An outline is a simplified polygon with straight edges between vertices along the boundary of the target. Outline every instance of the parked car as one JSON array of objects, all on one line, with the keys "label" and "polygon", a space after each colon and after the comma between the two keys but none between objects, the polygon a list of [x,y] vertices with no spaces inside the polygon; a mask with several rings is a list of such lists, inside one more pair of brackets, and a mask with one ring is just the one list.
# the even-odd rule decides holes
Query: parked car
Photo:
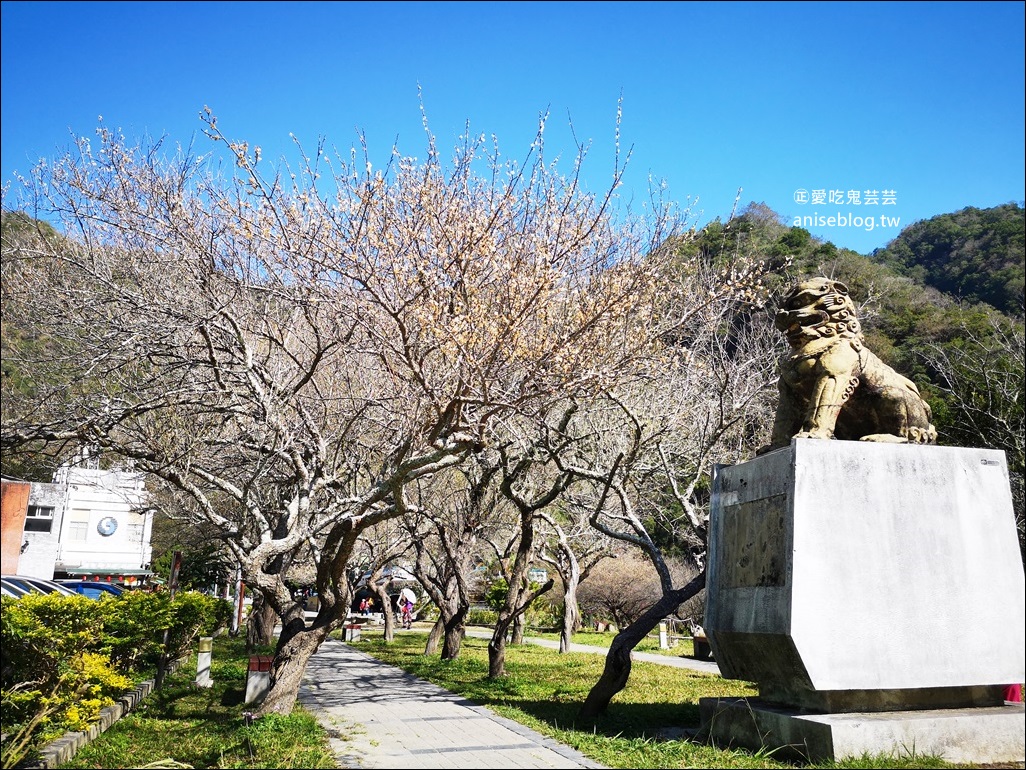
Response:
[{"label": "parked car", "polygon": [[0,577],[6,592],[9,589],[12,593],[16,590],[21,590],[22,594],[29,593],[38,593],[42,594],[57,593],[71,596],[76,595],[75,591],[50,580],[30,576],[14,575],[4,575]]},{"label": "parked car", "polygon": [[25,588],[20,586],[4,578],[0,580],[0,594],[5,597],[12,598],[19,598],[29,591]]},{"label": "parked car", "polygon": [[121,587],[113,584],[97,581],[73,580],[62,580],[57,582],[61,585],[72,590],[77,593],[81,594],[93,599],[98,599],[106,595],[120,596],[125,591]]}]

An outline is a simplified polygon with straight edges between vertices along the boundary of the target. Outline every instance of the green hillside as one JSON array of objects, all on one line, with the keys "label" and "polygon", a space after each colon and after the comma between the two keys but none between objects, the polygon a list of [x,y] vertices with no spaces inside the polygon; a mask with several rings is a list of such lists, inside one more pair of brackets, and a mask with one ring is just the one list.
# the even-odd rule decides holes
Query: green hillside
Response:
[{"label": "green hillside", "polygon": [[968,207],[954,213],[941,215],[918,222],[906,228],[886,247],[875,252],[874,259],[919,282],[970,303],[986,303],[1008,315],[1022,315],[1024,303],[1024,290],[1026,223],[1023,207],[1014,202],[985,209]]}]

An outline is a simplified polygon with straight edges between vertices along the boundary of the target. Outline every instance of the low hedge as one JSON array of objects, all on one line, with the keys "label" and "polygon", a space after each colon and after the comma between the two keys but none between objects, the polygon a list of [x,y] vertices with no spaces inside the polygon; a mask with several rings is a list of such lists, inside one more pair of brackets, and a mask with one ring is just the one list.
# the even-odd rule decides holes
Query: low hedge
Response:
[{"label": "low hedge", "polygon": [[34,748],[69,731],[81,731],[98,720],[100,711],[145,678],[160,677],[169,662],[187,653],[197,636],[211,635],[225,626],[231,614],[230,603],[196,592],[179,592],[173,599],[169,594],[132,591],[118,597],[110,596],[95,600],[86,597],[52,594],[0,599],[0,689],[3,768],[13,767]]}]

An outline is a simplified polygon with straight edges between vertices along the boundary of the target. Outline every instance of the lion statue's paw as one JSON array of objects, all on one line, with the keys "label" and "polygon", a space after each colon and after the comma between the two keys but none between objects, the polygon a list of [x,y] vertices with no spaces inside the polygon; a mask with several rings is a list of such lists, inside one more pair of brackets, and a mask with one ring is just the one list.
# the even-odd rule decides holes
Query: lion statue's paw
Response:
[{"label": "lion statue's paw", "polygon": [[903,444],[910,443],[909,439],[898,435],[883,433],[877,434],[870,434],[862,437],[858,440],[879,443],[884,443]]},{"label": "lion statue's paw", "polygon": [[937,432],[935,426],[931,425],[927,428],[913,427],[908,428],[908,442],[920,444],[934,444],[937,440]]},{"label": "lion statue's paw", "polygon": [[821,439],[828,440],[833,438],[834,436],[832,431],[801,431],[794,435],[793,438],[804,439],[804,438],[813,439]]}]

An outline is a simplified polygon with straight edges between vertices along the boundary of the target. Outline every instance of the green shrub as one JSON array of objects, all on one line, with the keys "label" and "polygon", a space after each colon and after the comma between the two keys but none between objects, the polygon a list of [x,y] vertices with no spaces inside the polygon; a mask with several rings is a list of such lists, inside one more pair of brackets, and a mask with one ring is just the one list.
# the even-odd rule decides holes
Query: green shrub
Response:
[{"label": "green shrub", "polygon": [[526,627],[538,629],[557,629],[562,627],[562,602],[557,603],[547,594],[543,594],[530,605],[525,612]]},{"label": "green shrub", "polygon": [[498,614],[493,610],[472,609],[468,612],[466,625],[494,626]]},{"label": "green shrub", "polygon": [[[179,593],[169,603],[168,610],[169,622],[160,629],[167,632],[163,642],[163,653],[168,660],[175,660],[188,652],[194,639],[202,635],[210,636],[225,625],[230,616],[231,606],[228,602],[199,592],[189,591]],[[153,596],[164,598],[167,594],[154,594]]]},{"label": "green shrub", "polygon": [[58,692],[57,697],[63,699],[62,710],[64,714],[65,730],[83,731],[99,719],[101,709],[114,703],[116,698],[130,689],[133,685],[132,679],[114,670],[109,659],[100,653],[84,652],[78,656],[73,665],[82,683],[77,693],[69,691]]},{"label": "green shrub", "polygon": [[109,656],[102,650],[104,613],[97,602],[83,596],[47,595],[30,594],[19,599],[2,598],[0,637],[2,644],[2,672],[0,676],[0,725],[6,737],[3,748],[3,768],[14,766],[32,746],[57,737],[68,730],[83,730],[96,721],[102,708],[111,704],[132,686],[132,680],[112,667]]},{"label": "green shrub", "polygon": [[416,609],[416,614],[417,620],[427,622],[436,622],[440,616],[440,611],[438,607],[432,603],[428,603]]},{"label": "green shrub", "polygon": [[104,617],[104,633],[103,648],[108,654],[113,664],[123,671],[153,671],[158,664],[162,650],[162,631],[171,625],[171,609],[169,594],[128,591],[114,601],[101,601],[98,610]]},{"label": "green shrub", "polygon": [[504,578],[500,578],[489,586],[485,593],[484,600],[485,604],[494,611],[501,610],[507,599],[509,591],[508,583]]},{"label": "green shrub", "polygon": [[166,593],[127,592],[120,597],[96,600],[81,596],[31,594],[19,599],[3,598],[0,613],[0,695],[2,702],[0,725],[5,736],[3,766],[16,762],[30,745],[42,743],[69,730],[83,730],[96,721],[102,708],[112,704],[138,680],[157,671],[159,680],[168,663],[186,654],[198,634],[211,635],[228,621],[232,609],[228,602],[194,592],[181,592],[173,599]]},{"label": "green shrub", "polygon": [[[561,625],[561,616],[558,609],[546,594],[534,601],[525,611],[525,622],[527,626],[535,628],[554,628]],[[494,625],[496,618],[497,612],[504,607],[509,593],[508,583],[505,579],[500,578],[490,585],[484,596],[484,602],[492,611],[486,614],[490,616],[489,620],[469,619],[478,617],[479,612],[472,610],[468,619],[468,624],[475,625]],[[532,582],[530,586],[532,590],[538,589],[539,584]]]}]

